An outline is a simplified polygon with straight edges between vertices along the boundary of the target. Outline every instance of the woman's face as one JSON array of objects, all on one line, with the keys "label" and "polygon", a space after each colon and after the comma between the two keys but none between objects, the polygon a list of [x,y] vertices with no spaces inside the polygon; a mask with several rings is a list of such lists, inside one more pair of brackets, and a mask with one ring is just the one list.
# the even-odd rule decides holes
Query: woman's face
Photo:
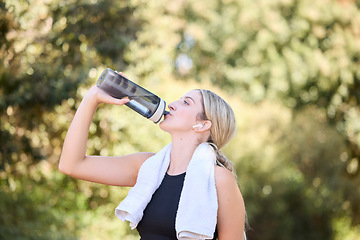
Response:
[{"label": "woman's face", "polygon": [[165,131],[170,133],[173,132],[178,132],[191,131],[194,125],[198,124],[197,119],[198,114],[202,111],[202,99],[201,94],[199,90],[193,90],[186,94],[178,100],[173,102],[168,105],[170,112],[169,114],[165,116],[164,120],[160,124],[160,128]]}]

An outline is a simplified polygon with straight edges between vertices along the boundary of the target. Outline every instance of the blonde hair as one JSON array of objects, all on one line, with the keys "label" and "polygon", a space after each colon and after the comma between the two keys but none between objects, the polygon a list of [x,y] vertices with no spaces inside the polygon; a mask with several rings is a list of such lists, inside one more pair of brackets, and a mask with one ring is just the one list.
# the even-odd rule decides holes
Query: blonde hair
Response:
[{"label": "blonde hair", "polygon": [[234,168],[231,162],[225,156],[220,149],[227,144],[234,135],[236,131],[236,126],[235,117],[232,109],[228,103],[219,96],[211,91],[202,89],[198,89],[202,96],[202,100],[203,110],[198,117],[202,120],[210,120],[212,124],[210,131],[210,136],[207,141],[214,149],[216,153],[217,157],[217,165],[224,167],[232,172],[236,176]]},{"label": "blonde hair", "polygon": [[[202,96],[202,103],[203,111],[197,116],[202,120],[207,120],[211,121],[212,125],[210,129],[210,135],[207,141],[214,149],[216,153],[217,157],[216,164],[225,168],[231,171],[235,177],[237,177],[233,166],[230,160],[227,159],[220,149],[224,146],[229,142],[236,132],[236,123],[234,113],[232,109],[228,103],[219,96],[211,91],[202,89],[198,89]],[[246,234],[246,230],[249,226],[248,225],[247,215],[245,212],[245,227],[243,235],[243,239],[246,240],[247,238]]]}]

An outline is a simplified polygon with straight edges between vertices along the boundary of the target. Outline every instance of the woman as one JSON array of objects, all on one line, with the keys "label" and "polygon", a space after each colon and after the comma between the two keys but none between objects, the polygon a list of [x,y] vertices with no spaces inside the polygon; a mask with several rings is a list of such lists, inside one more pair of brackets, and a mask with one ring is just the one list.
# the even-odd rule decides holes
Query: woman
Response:
[{"label": "woman", "polygon": [[[232,167],[229,161],[220,153],[220,149],[231,139],[235,130],[235,121],[233,113],[229,105],[214,93],[206,90],[193,90],[186,94],[180,99],[168,105],[170,112],[160,124],[160,128],[170,134],[172,139],[169,162],[164,179],[145,209],[142,219],[137,225],[140,236],[144,239],[176,239],[176,233],[174,225],[177,209],[183,182],[191,159],[199,144],[208,142],[216,150],[216,165],[213,172],[216,187],[217,203],[216,230],[214,234],[214,239],[226,240],[235,239],[244,239],[245,209],[243,199],[234,176]],[[146,160],[155,157],[155,153],[143,152],[118,157],[86,156],[86,146],[89,128],[94,114],[99,104],[104,103],[119,105],[127,103],[128,99],[115,99],[94,85],[87,93],[80,105],[69,128],[63,147],[59,165],[59,171],[79,179],[110,185],[133,187],[137,182],[140,168]],[[154,215],[154,205],[161,209],[163,204],[174,201],[172,210],[164,213],[164,220],[152,219]],[[165,179],[170,184],[175,184],[176,186],[167,185],[167,188],[178,192],[166,194],[168,190],[164,190]],[[158,221],[158,226],[147,227],[147,225],[156,223]],[[162,228],[167,227],[168,229],[157,231],[157,227]],[[196,202],[196,197],[192,201]]]}]

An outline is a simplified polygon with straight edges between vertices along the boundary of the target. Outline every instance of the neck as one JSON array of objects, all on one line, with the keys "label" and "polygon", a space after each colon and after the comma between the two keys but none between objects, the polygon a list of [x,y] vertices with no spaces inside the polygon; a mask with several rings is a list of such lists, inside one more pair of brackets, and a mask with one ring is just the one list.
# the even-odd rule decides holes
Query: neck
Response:
[{"label": "neck", "polygon": [[191,160],[193,154],[198,145],[201,143],[196,137],[192,136],[179,136],[175,137],[172,137],[172,145],[170,158],[170,162],[168,170],[168,173],[172,175],[176,175],[185,172]]}]

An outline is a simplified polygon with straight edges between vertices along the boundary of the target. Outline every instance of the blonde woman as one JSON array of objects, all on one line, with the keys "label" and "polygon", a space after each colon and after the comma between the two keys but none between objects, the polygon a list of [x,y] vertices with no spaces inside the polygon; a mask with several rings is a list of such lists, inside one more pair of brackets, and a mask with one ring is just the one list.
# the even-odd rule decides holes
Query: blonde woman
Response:
[{"label": "blonde woman", "polygon": [[233,136],[235,129],[235,121],[233,112],[229,105],[221,98],[209,90],[192,90],[176,101],[169,104],[169,113],[159,125],[161,129],[171,135],[172,142],[158,153],[141,152],[123,156],[106,157],[102,156],[85,156],[87,137],[92,118],[99,104],[104,103],[120,105],[127,103],[129,99],[115,99],[94,85],[87,93],[80,105],[69,128],[63,147],[58,170],[75,178],[109,185],[133,187],[126,198],[116,210],[116,214],[120,219],[129,221],[132,228],[136,227],[142,240],[183,239],[210,239],[231,240],[244,239],[245,211],[244,202],[235,177],[232,166],[220,150]]}]

